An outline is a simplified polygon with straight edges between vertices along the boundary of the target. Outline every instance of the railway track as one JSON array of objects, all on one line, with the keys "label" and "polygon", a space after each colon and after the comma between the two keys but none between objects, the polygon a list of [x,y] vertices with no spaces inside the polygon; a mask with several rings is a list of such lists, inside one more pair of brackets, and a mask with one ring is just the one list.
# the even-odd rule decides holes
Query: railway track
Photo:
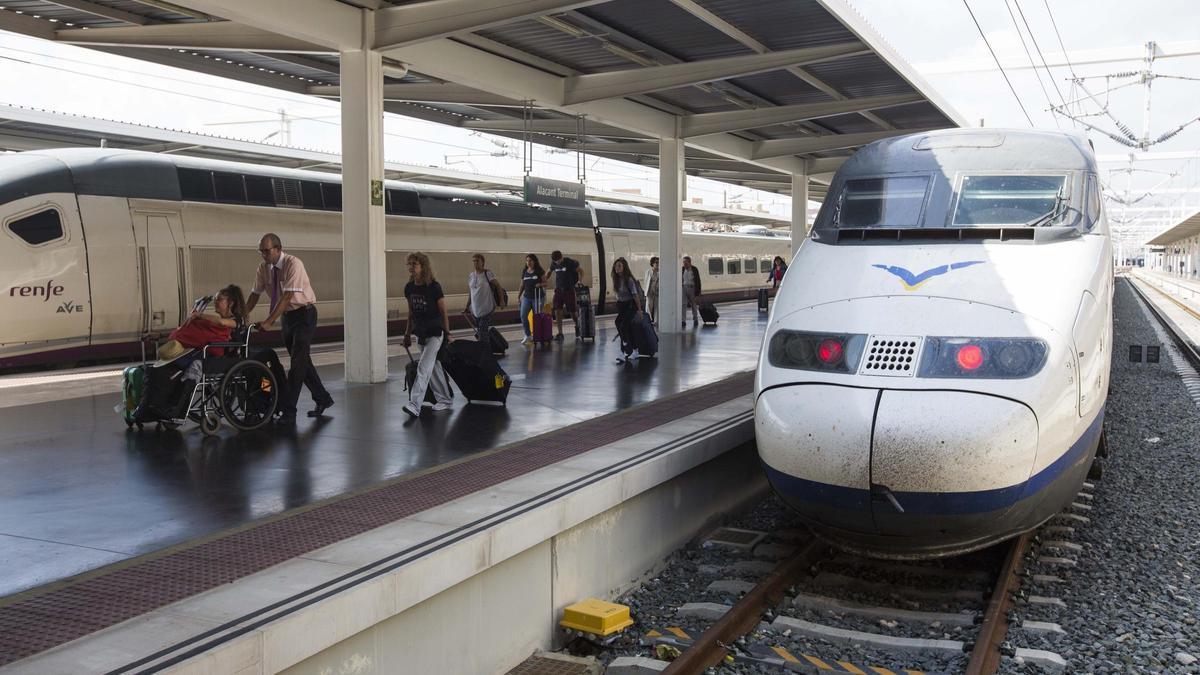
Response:
[{"label": "railway track", "polygon": [[[1079,545],[1071,542],[1076,528],[1087,524],[1092,485],[1087,484],[1074,505],[1034,533],[1025,535],[985,551],[946,560],[916,562],[867,559],[843,553],[806,534],[758,532],[761,541],[751,548],[729,549],[730,564],[718,571],[705,564],[691,585],[694,602],[679,604],[674,613],[679,625],[649,626],[640,644],[661,659],[673,659],[663,672],[672,675],[702,673],[716,665],[716,672],[763,673],[773,672],[856,673],[871,675],[934,673],[966,673],[977,675],[1021,669],[1061,673],[1068,664],[1051,648],[1065,637],[1053,615],[1068,609],[1052,592],[1070,574]],[[721,547],[719,529],[715,539],[707,537],[700,549]],[[759,571],[757,584],[739,577],[738,572]]]}]

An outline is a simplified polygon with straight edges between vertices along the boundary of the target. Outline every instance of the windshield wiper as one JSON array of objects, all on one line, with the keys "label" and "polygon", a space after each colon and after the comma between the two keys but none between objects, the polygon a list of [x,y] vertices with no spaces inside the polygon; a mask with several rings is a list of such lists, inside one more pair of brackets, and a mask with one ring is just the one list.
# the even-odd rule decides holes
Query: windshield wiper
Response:
[{"label": "windshield wiper", "polygon": [[1060,188],[1056,195],[1054,203],[1051,209],[1047,212],[1023,224],[1022,227],[1036,227],[1045,224],[1060,215],[1060,210],[1065,202],[1065,197],[1061,188]]}]

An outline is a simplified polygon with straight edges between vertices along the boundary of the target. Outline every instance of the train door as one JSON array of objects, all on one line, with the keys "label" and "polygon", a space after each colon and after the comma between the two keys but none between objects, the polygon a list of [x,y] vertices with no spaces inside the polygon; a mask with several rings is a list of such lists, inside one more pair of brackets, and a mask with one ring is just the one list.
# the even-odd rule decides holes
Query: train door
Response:
[{"label": "train door", "polygon": [[179,214],[167,212],[134,212],[133,222],[138,249],[139,284],[141,291],[142,320],[141,327],[143,331],[157,331],[169,329],[180,324],[190,310],[187,295],[185,248]]},{"label": "train door", "polygon": [[1104,369],[1108,359],[1107,341],[1110,335],[1105,322],[1107,318],[1104,306],[1097,302],[1092,293],[1084,290],[1073,329],[1073,339],[1078,357],[1079,369],[1078,385],[1079,389],[1079,416],[1090,419],[1094,415],[1098,406],[1104,399]]},{"label": "train door", "polygon": [[85,236],[73,194],[33,196],[9,202],[0,217],[0,316],[4,317],[4,343],[17,343],[0,345],[0,354],[37,350],[67,349],[87,345],[91,331],[91,299]]}]

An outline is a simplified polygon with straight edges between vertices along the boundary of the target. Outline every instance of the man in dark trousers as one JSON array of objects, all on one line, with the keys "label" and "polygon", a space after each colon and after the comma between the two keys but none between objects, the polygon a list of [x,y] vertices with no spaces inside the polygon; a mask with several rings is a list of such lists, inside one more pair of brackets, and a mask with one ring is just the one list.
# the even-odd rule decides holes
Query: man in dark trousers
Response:
[{"label": "man in dark trousers", "polygon": [[686,320],[687,310],[690,305],[692,311],[693,327],[697,326],[699,322],[698,310],[701,293],[701,283],[698,268],[694,267],[690,257],[684,256],[681,273],[682,299],[681,327],[686,327]]},{"label": "man in dark trousers", "polygon": [[269,293],[270,313],[267,319],[259,324],[260,330],[270,330],[280,319],[283,342],[291,358],[291,366],[279,400],[279,424],[294,424],[301,387],[307,386],[316,404],[315,408],[307,414],[311,417],[318,417],[334,404],[311,361],[310,350],[317,322],[316,297],[302,261],[295,256],[284,253],[280,239],[276,234],[268,233],[261,238],[259,249],[262,261],[257,270],[252,292],[247,299],[245,314],[247,318],[263,292]]},{"label": "man in dark trousers", "polygon": [[547,273],[547,277],[553,277],[554,291],[552,306],[557,322],[557,334],[554,340],[563,341],[562,323],[564,310],[569,309],[576,322],[576,339],[579,340],[578,313],[575,291],[575,286],[579,283],[582,273],[580,263],[573,259],[563,255],[561,251],[556,250],[551,253],[551,266]]}]

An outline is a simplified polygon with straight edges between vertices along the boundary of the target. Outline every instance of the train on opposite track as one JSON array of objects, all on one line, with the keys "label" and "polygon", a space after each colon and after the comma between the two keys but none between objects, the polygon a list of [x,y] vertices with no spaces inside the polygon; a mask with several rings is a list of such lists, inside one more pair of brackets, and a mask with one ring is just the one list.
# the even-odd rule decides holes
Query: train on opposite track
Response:
[{"label": "train on opposite track", "polygon": [[1069,505],[1085,479],[1102,439],[1112,345],[1112,253],[1095,157],[1087,139],[1073,134],[1027,131],[959,129],[895,137],[863,147],[838,170],[809,237],[797,251],[771,312],[755,383],[756,435],[760,457],[773,487],[819,535],[853,551],[889,558],[939,557],[979,549],[1037,527]]},{"label": "train on opposite track", "polygon": [[[194,299],[230,283],[250,284],[258,258],[256,247],[260,235],[271,230],[282,237],[286,249],[302,256],[317,291],[321,337],[337,339],[342,321],[341,185],[339,175],[133,151],[108,149],[59,149],[0,155],[0,316],[0,370],[137,356],[139,334],[171,329],[185,317]],[[404,315],[405,255],[413,250],[427,251],[447,296],[447,309],[454,315],[465,306],[471,252],[481,252],[506,289],[517,289],[526,252],[545,256],[554,249],[580,260],[601,304],[608,297],[607,272],[615,257],[625,257],[640,276],[659,247],[657,213],[634,206],[589,202],[585,208],[528,204],[519,198],[471,190],[389,181],[385,185],[388,332],[400,332]],[[788,238],[684,232],[682,249],[700,269],[706,298],[716,300],[750,297],[763,283],[774,256],[790,257]]]}]

